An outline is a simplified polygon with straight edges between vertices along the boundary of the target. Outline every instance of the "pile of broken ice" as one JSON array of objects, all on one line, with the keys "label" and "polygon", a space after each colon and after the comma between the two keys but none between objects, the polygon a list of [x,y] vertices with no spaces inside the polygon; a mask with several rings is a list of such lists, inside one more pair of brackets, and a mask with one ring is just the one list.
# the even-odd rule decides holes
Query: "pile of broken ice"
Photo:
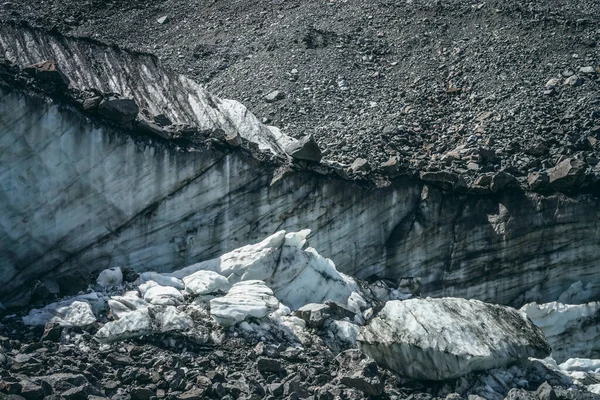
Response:
[{"label": "pile of broken ice", "polygon": [[[107,343],[143,335],[172,333],[197,335],[198,318],[208,318],[225,329],[232,327],[248,332],[262,332],[276,326],[285,330],[302,345],[303,338],[318,331],[332,347],[357,346],[380,364],[409,379],[443,380],[462,376],[472,372],[504,367],[531,357],[541,359],[550,370],[560,371],[578,383],[589,384],[600,375],[600,361],[584,359],[567,359],[567,349],[574,346],[581,357],[592,357],[600,337],[596,323],[575,331],[573,327],[581,328],[583,320],[596,316],[600,307],[598,303],[570,307],[556,302],[545,305],[530,304],[519,310],[478,301],[452,298],[434,299],[412,297],[411,293],[389,287],[382,283],[366,284],[337,271],[332,261],[319,255],[315,249],[305,247],[309,230],[290,233],[280,231],[255,244],[242,247],[214,259],[198,263],[171,273],[143,272],[128,292],[123,289],[123,274],[119,268],[106,269],[98,277],[97,284],[102,290],[74,297],[31,312],[23,320],[25,324],[34,325],[56,322],[64,326],[82,326],[95,322],[102,312],[110,318],[96,333],[96,341]],[[560,367],[550,356],[550,341]]]}]

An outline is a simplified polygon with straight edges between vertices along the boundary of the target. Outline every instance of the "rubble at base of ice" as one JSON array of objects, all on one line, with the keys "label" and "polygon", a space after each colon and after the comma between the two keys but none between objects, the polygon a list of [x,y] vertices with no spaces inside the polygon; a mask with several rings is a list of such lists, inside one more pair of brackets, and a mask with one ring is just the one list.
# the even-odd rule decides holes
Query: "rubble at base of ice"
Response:
[{"label": "rubble at base of ice", "polygon": [[[105,323],[93,337],[103,345],[129,338],[157,334],[157,340],[169,340],[169,346],[212,343],[218,345],[226,335],[241,335],[265,343],[271,342],[300,348],[318,343],[337,353],[356,346],[357,342],[365,353],[401,375],[421,379],[454,379],[442,384],[441,392],[449,393],[476,394],[486,399],[503,399],[511,387],[531,388],[545,380],[564,387],[575,384],[598,390],[593,384],[600,381],[599,361],[585,359],[569,360],[559,366],[554,360],[523,361],[527,356],[544,357],[549,352],[543,336],[518,310],[461,299],[413,299],[397,302],[419,292],[419,281],[405,278],[396,288],[381,280],[370,284],[359,282],[337,271],[332,261],[321,256],[313,248],[304,249],[308,232],[288,233],[281,231],[256,244],[242,247],[215,259],[195,264],[173,273],[143,272],[133,283],[123,282],[122,270],[115,268],[102,272],[96,282],[102,291],[74,297],[30,312],[22,321],[30,326],[56,322],[63,326],[84,326],[99,321]],[[549,330],[558,314],[561,321],[576,321],[596,315],[598,308],[596,303],[576,307],[568,306],[529,305],[525,311],[540,323],[550,338],[575,332],[567,329]],[[351,373],[346,380],[350,384],[368,384],[368,390],[378,391],[380,387],[375,377],[364,379]],[[501,369],[489,369],[504,366],[518,359],[519,364]],[[387,322],[402,320],[392,326]],[[180,338],[187,342],[177,344]]]},{"label": "rubble at base of ice", "polygon": [[503,367],[513,362],[531,357],[543,358],[548,356],[551,350],[541,330],[531,323],[523,313],[509,307],[487,304],[480,301],[451,298],[432,299],[428,298],[399,301],[388,301],[375,319],[362,329],[357,340],[360,348],[381,365],[386,366],[400,375],[411,379],[442,380],[456,378],[471,372]]}]

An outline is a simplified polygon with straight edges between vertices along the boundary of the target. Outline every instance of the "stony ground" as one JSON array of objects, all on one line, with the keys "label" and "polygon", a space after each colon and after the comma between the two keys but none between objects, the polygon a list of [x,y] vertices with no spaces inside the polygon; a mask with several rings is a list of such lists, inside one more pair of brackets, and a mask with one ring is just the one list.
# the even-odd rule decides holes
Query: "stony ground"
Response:
[{"label": "stony ground", "polygon": [[167,65],[202,82],[217,95],[241,101],[266,122],[283,128],[286,133],[296,137],[313,134],[329,159],[351,164],[357,157],[365,157],[373,167],[393,156],[420,171],[450,170],[472,181],[483,173],[505,170],[524,182],[527,173],[546,170],[569,156],[583,160],[589,173],[596,170],[600,132],[600,3],[594,0],[478,1],[451,0],[417,1],[361,0],[284,2],[276,1],[127,0],[66,2],[62,0],[49,0],[42,2],[5,2],[0,13],[1,20],[25,21],[33,25],[73,35],[89,37],[157,55]]}]

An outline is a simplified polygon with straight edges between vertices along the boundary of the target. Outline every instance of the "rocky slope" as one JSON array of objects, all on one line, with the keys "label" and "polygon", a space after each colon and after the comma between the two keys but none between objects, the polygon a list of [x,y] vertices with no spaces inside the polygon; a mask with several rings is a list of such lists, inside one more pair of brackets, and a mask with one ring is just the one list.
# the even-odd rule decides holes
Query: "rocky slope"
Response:
[{"label": "rocky slope", "polygon": [[71,2],[52,0],[43,2],[8,2],[0,12],[2,21],[24,21],[45,29],[86,37],[157,55],[169,67],[204,82],[208,89],[221,96],[242,101],[258,118],[276,125],[295,138],[313,133],[329,158],[348,164],[362,156],[374,167],[394,156],[410,169],[419,171],[448,170],[459,174],[470,184],[483,174],[503,169],[516,176],[525,187],[529,173],[549,170],[565,158],[579,158],[590,175],[597,175],[600,117],[598,88],[600,5],[594,0],[471,1],[455,0],[403,1],[305,1],[298,3],[267,1],[208,2],[197,0],[111,1]]}]

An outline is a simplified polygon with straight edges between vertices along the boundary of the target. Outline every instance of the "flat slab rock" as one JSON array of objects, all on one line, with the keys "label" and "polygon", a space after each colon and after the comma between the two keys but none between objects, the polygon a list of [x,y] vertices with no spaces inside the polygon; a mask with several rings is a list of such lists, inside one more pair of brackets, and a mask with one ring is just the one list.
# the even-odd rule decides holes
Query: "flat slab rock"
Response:
[{"label": "flat slab rock", "polygon": [[400,301],[388,301],[377,317],[361,330],[357,340],[360,348],[379,363],[408,378],[423,380],[442,380],[454,378],[476,371],[491,369],[505,366],[512,362],[529,357],[542,358],[547,357],[551,350],[542,331],[529,320],[524,313],[510,307],[488,304],[480,301],[454,298],[429,298]]}]

